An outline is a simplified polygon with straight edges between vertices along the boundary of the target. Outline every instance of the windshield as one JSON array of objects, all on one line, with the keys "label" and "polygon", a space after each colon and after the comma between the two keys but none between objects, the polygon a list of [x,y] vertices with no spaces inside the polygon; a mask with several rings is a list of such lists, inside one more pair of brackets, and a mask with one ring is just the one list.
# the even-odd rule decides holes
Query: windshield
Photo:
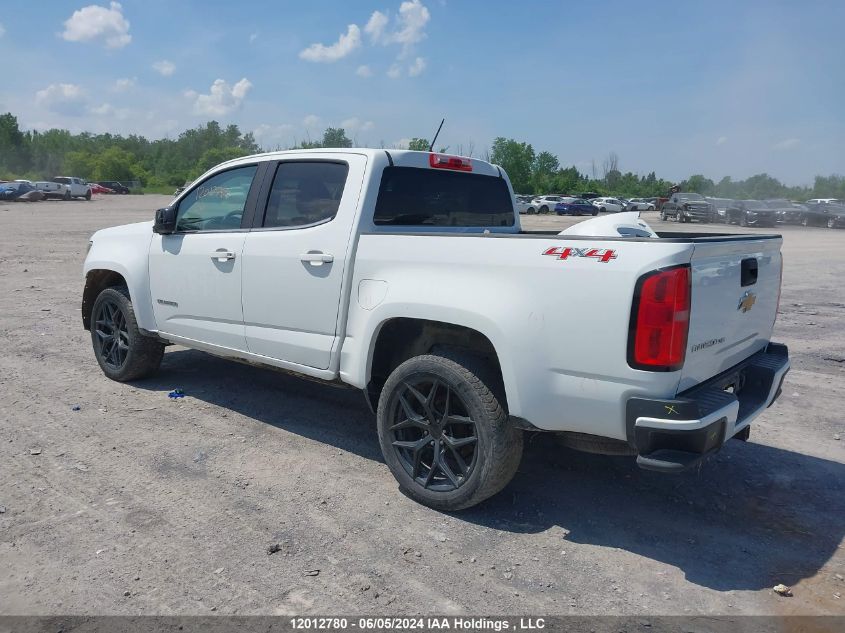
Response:
[{"label": "windshield", "polygon": [[680,200],[704,200],[703,196],[699,194],[693,193],[685,193],[677,195]]},{"label": "windshield", "polygon": [[384,169],[374,216],[374,224],[379,225],[473,227],[514,226],[515,222],[514,211],[509,191],[505,180],[499,177],[439,170],[392,166]]},{"label": "windshield", "polygon": [[770,200],[766,201],[766,205],[770,208],[775,209],[787,208],[791,206],[791,204],[789,201],[781,199],[776,199],[774,200]]}]

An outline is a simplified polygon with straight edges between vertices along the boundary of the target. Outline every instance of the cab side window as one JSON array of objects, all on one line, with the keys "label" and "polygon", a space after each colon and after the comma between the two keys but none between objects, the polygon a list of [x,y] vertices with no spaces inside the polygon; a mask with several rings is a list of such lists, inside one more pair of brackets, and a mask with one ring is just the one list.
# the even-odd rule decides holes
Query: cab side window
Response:
[{"label": "cab side window", "polygon": [[262,226],[268,228],[298,227],[312,225],[332,220],[338,211],[348,172],[348,166],[344,163],[317,161],[281,162],[277,168],[270,192]]},{"label": "cab side window", "polygon": [[190,191],[178,204],[176,230],[183,231],[231,230],[240,228],[245,205],[250,188],[257,169],[255,165],[236,168],[219,173],[209,178]]}]

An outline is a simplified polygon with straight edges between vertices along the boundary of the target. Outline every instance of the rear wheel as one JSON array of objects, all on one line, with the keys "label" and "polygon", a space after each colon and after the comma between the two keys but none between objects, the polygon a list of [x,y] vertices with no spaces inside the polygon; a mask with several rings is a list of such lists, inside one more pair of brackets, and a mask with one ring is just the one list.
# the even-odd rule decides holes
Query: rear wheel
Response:
[{"label": "rear wheel", "polygon": [[92,197],[92,193],[91,193],[90,189],[86,192],[85,197],[86,201],[90,201]]},{"label": "rear wheel", "polygon": [[69,201],[71,199],[71,195],[69,190],[66,190],[63,196],[63,198],[65,201]]},{"label": "rear wheel", "polygon": [[460,510],[477,504],[503,489],[516,473],[522,454],[523,434],[511,424],[502,405],[500,381],[482,359],[469,355],[445,351],[411,358],[395,369],[386,382],[379,401],[377,420],[379,439],[385,461],[404,492],[420,503],[439,510]]},{"label": "rear wheel", "polygon": [[665,212],[661,212],[661,213],[660,217],[661,221],[667,221],[668,217]]},{"label": "rear wheel", "polygon": [[539,213],[543,214],[547,214],[549,212],[549,208],[547,206],[543,206],[539,209]]},{"label": "rear wheel", "polygon": [[740,226],[744,227],[748,227],[748,223],[747,216],[743,213],[740,217]]},{"label": "rear wheel", "polygon": [[94,302],[90,327],[92,342],[97,360],[104,374],[111,379],[122,382],[143,378],[153,374],[158,370],[163,356],[164,346],[160,341],[142,334],[138,326],[127,287],[111,287],[103,290]]},{"label": "rear wheel", "polygon": [[597,216],[598,214],[598,210],[596,209],[594,209],[591,214],[593,216]]},{"label": "rear wheel", "polygon": [[835,228],[836,227],[836,223],[835,218],[832,217],[827,219],[827,227],[831,229]]}]

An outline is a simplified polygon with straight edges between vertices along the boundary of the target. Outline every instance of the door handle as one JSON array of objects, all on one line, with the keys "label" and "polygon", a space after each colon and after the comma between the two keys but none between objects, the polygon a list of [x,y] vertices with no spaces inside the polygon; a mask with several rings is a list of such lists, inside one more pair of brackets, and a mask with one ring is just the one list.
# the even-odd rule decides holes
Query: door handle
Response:
[{"label": "door handle", "polygon": [[220,249],[211,254],[211,258],[220,261],[227,261],[235,259],[236,256],[234,252],[224,249]]},{"label": "door handle", "polygon": [[320,266],[324,264],[333,262],[334,258],[332,254],[320,252],[308,252],[300,255],[300,261],[309,263],[314,266]]}]

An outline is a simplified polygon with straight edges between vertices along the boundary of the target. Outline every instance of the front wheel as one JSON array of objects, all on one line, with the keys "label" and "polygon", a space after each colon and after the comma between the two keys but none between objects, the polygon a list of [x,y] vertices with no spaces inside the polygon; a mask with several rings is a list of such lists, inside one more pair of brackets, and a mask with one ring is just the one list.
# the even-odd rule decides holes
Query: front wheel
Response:
[{"label": "front wheel", "polygon": [[103,290],[98,296],[93,305],[90,328],[93,346],[96,358],[104,374],[113,380],[125,382],[150,376],[158,370],[163,356],[164,346],[159,340],[141,334],[136,319],[127,287],[111,287]]},{"label": "front wheel", "polygon": [[92,194],[90,190],[88,190],[85,195],[85,199],[88,201],[90,201],[92,197]]},{"label": "front wheel", "polygon": [[831,229],[837,228],[836,227],[836,223],[835,218],[832,217],[827,219],[827,227]]},{"label": "front wheel", "polygon": [[591,215],[593,216],[597,216],[598,214],[598,210],[596,209],[592,211]]},{"label": "front wheel", "polygon": [[543,206],[539,209],[539,213],[543,214],[547,214],[549,212],[549,208],[547,206]]},{"label": "front wheel", "polygon": [[748,227],[748,223],[747,216],[744,214],[740,216],[740,226],[744,227]]},{"label": "front wheel", "polygon": [[377,422],[380,445],[386,462],[404,492],[419,503],[440,510],[448,511],[464,509],[477,504],[500,491],[513,477],[521,460],[523,440],[522,432],[511,424],[499,397],[500,382],[484,361],[474,356],[446,351],[442,354],[429,354],[411,358],[395,369],[385,384],[378,405]]},{"label": "front wheel", "polygon": [[71,195],[69,190],[66,190],[63,196],[63,198],[65,201],[69,201],[71,199]]}]

